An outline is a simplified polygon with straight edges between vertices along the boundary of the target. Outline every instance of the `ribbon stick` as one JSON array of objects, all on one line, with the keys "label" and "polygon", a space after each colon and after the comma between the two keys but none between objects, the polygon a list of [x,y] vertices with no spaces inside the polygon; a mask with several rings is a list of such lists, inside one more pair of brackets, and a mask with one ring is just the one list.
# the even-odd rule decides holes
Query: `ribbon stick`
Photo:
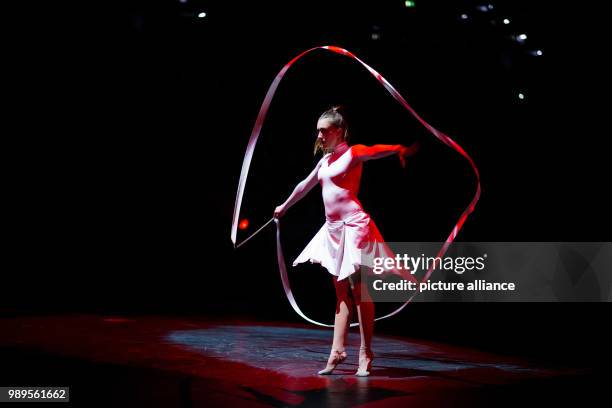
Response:
[{"label": "ribbon stick", "polygon": [[[334,46],[319,46],[304,51],[290,61],[282,68],[273,81],[266,94],[250,136],[244,158],[238,185],[231,230],[231,241],[236,245],[237,226],[247,177],[255,147],[262,127],[273,97],[280,82],[288,70],[294,63],[305,55],[315,50],[321,49],[346,56],[358,62],[369,71],[394,99],[408,111],[434,136],[443,143],[462,155],[469,163],[476,177],[476,190],[473,198],[461,215],[438,253],[437,257],[443,257],[470,214],[473,212],[481,194],[480,175],[474,162],[464,149],[448,136],[436,129],[420,117],[397,90],[379,73],[352,53],[342,48]],[[277,229],[277,258],[282,281],[286,296],[296,313],[306,320],[314,324],[327,327],[333,326],[312,320],[303,314],[296,302],[290,287],[280,240],[280,224],[275,218]],[[407,301],[394,311],[384,316],[376,318],[377,321],[390,317],[398,313],[412,301],[417,291]],[[433,263],[424,276],[422,282],[427,281],[432,274],[435,263]],[[239,245],[241,245],[251,238],[271,221],[270,219],[266,224]],[[352,323],[351,328],[359,324]]]},{"label": "ribbon stick", "polygon": [[273,218],[271,218],[257,230],[253,233],[247,238],[242,241],[241,243],[235,245],[235,249],[237,249],[239,248],[247,242],[262,230],[275,219]]}]

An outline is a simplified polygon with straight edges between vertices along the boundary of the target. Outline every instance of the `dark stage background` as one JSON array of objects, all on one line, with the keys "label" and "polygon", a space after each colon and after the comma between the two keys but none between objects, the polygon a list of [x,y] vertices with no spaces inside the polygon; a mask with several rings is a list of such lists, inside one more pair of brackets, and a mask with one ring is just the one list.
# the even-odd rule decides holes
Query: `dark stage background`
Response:
[{"label": "dark stage background", "polygon": [[[600,3],[497,1],[489,12],[477,11],[478,1],[418,1],[413,9],[400,2],[210,2],[190,0],[89,5],[42,5],[12,14],[9,74],[10,118],[18,124],[8,134],[15,147],[8,155],[9,234],[0,313],[8,315],[84,312],[127,314],[158,313],[299,321],[284,297],[276,265],[272,226],[239,250],[233,250],[229,237],[235,193],[246,143],[268,86],[282,66],[304,49],[332,43],[352,51],[388,79],[429,123],[452,137],[471,154],[482,174],[482,198],[457,239],[465,241],[609,241],[607,130],[602,124],[607,112],[595,98],[605,96],[599,61],[603,48]],[[356,62],[321,50],[300,60],[287,74],[272,105],[257,148],[246,190],[242,215],[251,221],[250,233],[265,221],[317,161],[311,154],[317,116],[332,103],[348,104],[352,121],[352,143],[421,143],[421,150],[403,171],[394,158],[365,164],[360,197],[388,241],[443,241],[476,188],[467,162],[424,131]],[[612,343],[602,329],[610,310],[608,304],[447,304],[412,304],[398,316],[379,324],[376,330],[475,346],[511,354],[528,354],[557,361],[574,360],[596,365]],[[302,266],[290,274],[301,307],[314,318],[332,322],[334,297],[328,273],[313,266]],[[287,260],[292,259],[324,221],[318,187],[282,220]],[[511,38],[520,33],[528,34],[523,45]]]}]

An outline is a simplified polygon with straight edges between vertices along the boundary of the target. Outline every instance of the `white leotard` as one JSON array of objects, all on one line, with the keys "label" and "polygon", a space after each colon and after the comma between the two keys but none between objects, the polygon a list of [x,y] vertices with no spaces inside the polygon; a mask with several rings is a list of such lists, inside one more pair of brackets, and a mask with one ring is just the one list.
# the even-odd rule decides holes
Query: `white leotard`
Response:
[{"label": "white leotard", "polygon": [[329,153],[323,157],[322,164],[317,174],[319,182],[322,188],[322,196],[327,219],[332,220],[340,220],[345,218],[359,210],[363,210],[362,206],[357,197],[359,189],[363,165],[362,162],[354,159],[351,148],[345,141],[335,147],[333,152]]}]

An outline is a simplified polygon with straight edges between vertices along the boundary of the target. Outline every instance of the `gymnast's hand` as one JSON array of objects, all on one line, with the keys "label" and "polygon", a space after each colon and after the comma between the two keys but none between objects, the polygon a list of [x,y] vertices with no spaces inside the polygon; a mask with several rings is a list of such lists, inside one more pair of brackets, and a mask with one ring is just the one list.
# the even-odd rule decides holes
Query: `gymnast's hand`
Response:
[{"label": "gymnast's hand", "polygon": [[405,167],[406,163],[405,158],[414,155],[419,149],[420,145],[418,141],[415,141],[413,144],[407,147],[406,146],[402,146],[398,154],[401,166]]},{"label": "gymnast's hand", "polygon": [[279,205],[281,206],[277,206],[274,211],[274,218],[278,218],[277,219],[281,217],[285,214],[286,210],[285,206],[283,205]]}]

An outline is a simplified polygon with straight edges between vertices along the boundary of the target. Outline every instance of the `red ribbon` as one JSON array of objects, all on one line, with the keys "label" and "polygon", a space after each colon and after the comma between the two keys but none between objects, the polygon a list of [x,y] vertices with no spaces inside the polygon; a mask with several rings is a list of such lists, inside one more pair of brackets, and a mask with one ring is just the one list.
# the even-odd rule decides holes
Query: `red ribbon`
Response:
[{"label": "red ribbon", "polygon": [[[236,235],[242,200],[252,156],[262,127],[273,97],[280,82],[289,68],[298,60],[307,54],[315,50],[320,49],[329,51],[346,56],[358,62],[366,68],[403,107],[407,110],[427,129],[442,142],[463,156],[470,164],[476,177],[477,187],[473,198],[461,215],[438,253],[437,257],[443,257],[465,222],[469,214],[473,212],[481,193],[480,177],[478,169],[472,159],[463,148],[448,136],[436,129],[421,118],[396,89],[380,74],[352,53],[342,48],[334,46],[320,46],[312,48],[301,53],[286,64],[277,75],[268,90],[259,112],[248,143],[243,162],[237,193],[232,223],[231,236],[232,243],[236,246]],[[286,295],[293,309],[304,319],[315,324],[328,327],[333,327],[333,325],[324,324],[313,320],[304,315],[299,308],[294,298],[290,287],[280,240],[280,230],[279,221],[275,219],[277,227],[277,256],[281,278]],[[395,315],[414,299],[415,293],[401,306],[392,312],[374,320],[380,320]],[[421,281],[426,282],[432,274],[435,263],[433,263]],[[359,323],[352,323],[351,326],[355,326]]]}]

